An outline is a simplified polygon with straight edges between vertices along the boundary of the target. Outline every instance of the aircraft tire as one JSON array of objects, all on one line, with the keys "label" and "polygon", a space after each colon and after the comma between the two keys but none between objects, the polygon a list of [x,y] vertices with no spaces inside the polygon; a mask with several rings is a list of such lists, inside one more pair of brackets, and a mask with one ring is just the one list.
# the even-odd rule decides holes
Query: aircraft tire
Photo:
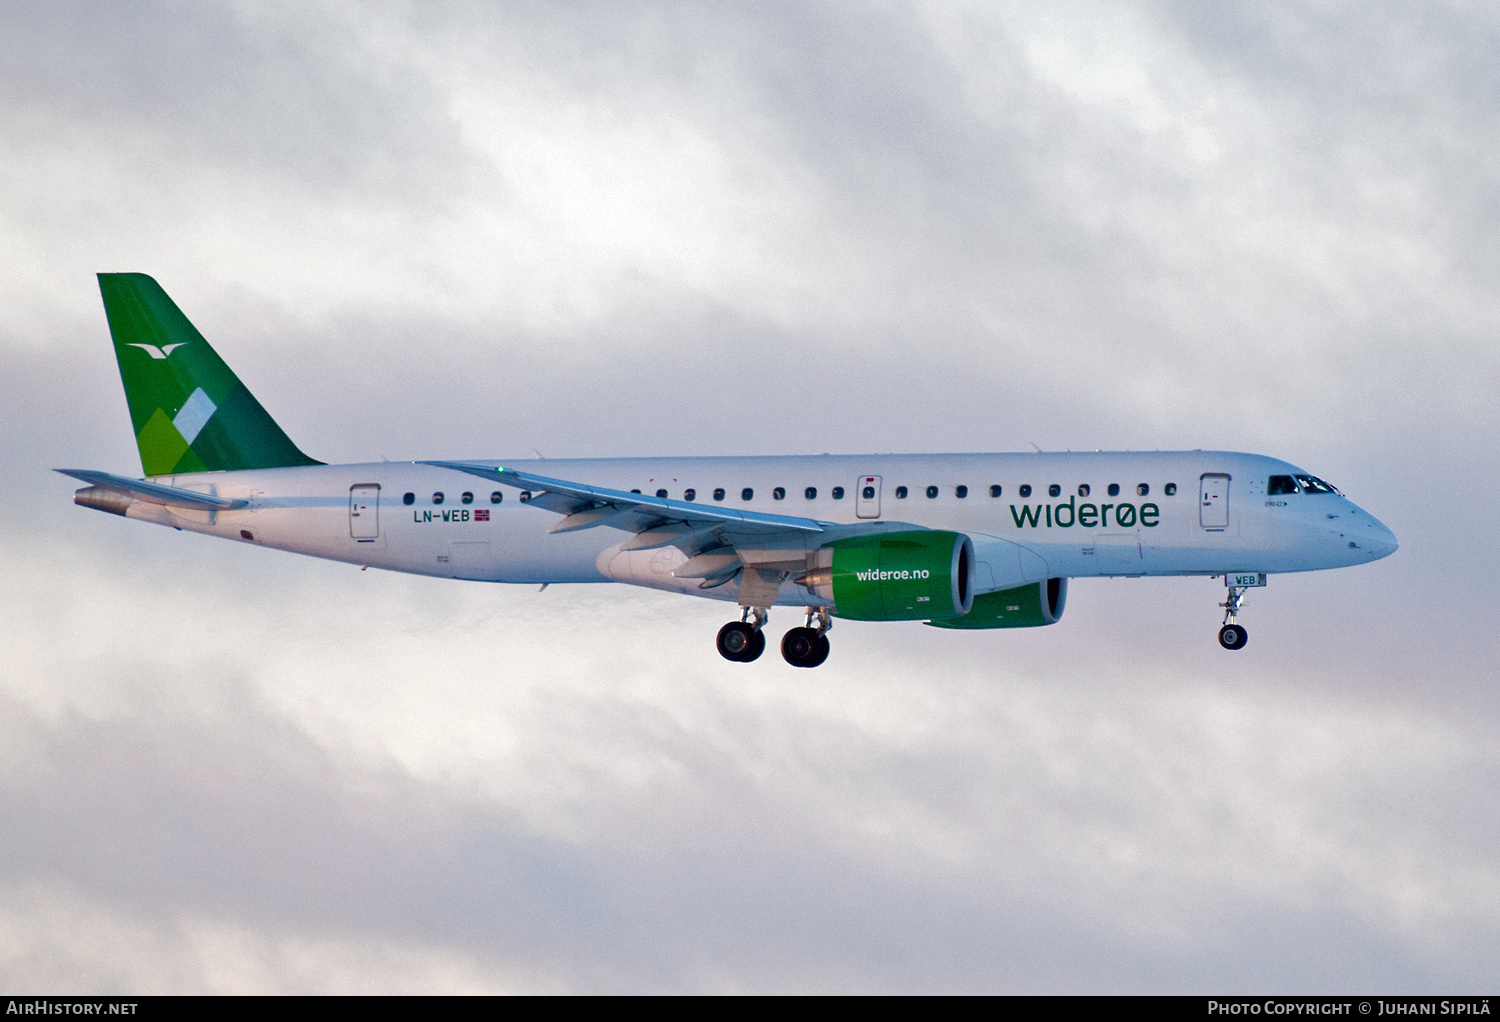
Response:
[{"label": "aircraft tire", "polygon": [[826,635],[817,635],[817,649],[816,653],[805,666],[811,668],[817,667],[824,663],[828,657],[830,652],[830,642]]},{"label": "aircraft tire", "polygon": [[741,655],[741,662],[751,662],[759,658],[765,650],[766,640],[764,631],[760,629],[755,629],[752,634],[751,645],[747,651]]},{"label": "aircraft tire", "polygon": [[1236,624],[1222,626],[1219,633],[1219,642],[1226,650],[1241,650],[1247,643],[1248,635],[1244,627]]},{"label": "aircraft tire", "polygon": [[813,629],[806,627],[794,627],[786,633],[781,643],[781,652],[787,663],[794,667],[803,668],[815,666],[819,651],[819,637]]},{"label": "aircraft tire", "polygon": [[[743,622],[733,621],[726,624],[719,630],[716,641],[716,647],[721,656],[733,662],[748,662],[760,654],[755,651],[755,636],[761,634]],[[761,647],[765,644],[761,635]]]}]

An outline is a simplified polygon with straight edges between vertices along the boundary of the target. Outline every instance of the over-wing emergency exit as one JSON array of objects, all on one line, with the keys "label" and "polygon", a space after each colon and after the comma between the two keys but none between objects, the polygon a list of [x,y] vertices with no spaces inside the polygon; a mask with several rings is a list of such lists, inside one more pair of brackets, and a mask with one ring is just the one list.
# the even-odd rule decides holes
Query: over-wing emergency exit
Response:
[{"label": "over-wing emergency exit", "polygon": [[73,499],[88,508],[252,544],[390,570],[478,581],[534,584],[617,582],[733,603],[740,614],[719,629],[717,651],[732,662],[759,658],[772,607],[798,607],[805,617],[781,639],[782,656],[795,667],[815,667],[827,659],[832,620],[921,621],[940,628],[997,629],[1050,625],[1062,618],[1070,577],[1220,575],[1227,585],[1220,645],[1240,650],[1248,636],[1237,617],[1246,589],[1265,585],[1268,574],[1352,566],[1385,557],[1398,547],[1391,531],[1324,481],[1284,461],[1257,455],[1215,451],[596,459],[546,461],[545,476],[506,459],[326,465],[298,448],[150,276],[125,273],[98,275],[145,479],[92,470],[59,469],[87,484]]}]

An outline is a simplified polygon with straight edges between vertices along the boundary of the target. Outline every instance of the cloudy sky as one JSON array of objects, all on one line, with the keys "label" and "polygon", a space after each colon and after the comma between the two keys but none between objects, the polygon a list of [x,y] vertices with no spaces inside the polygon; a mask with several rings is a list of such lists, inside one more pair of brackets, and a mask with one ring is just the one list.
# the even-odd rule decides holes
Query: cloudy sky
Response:
[{"label": "cloudy sky", "polygon": [[[1491,988],[1500,965],[1500,706],[1494,614],[1500,306],[1500,18],[1484,3],[632,4],[36,3],[0,7],[0,740],[0,988],[33,991],[1467,991]],[[1222,586],[1209,579],[1082,581],[1057,627],[992,635],[840,622],[823,669],[727,665],[712,649],[723,607],[616,587],[512,588],[396,576],[231,545],[76,508],[58,466],[140,471],[95,281],[98,270],[154,274],[302,448],[325,461],[460,457],[1219,447],[1281,456],[1329,479],[1396,530],[1402,550],[1363,569],[1274,579],[1245,604],[1250,646],[1231,656],[1215,643]]]}]

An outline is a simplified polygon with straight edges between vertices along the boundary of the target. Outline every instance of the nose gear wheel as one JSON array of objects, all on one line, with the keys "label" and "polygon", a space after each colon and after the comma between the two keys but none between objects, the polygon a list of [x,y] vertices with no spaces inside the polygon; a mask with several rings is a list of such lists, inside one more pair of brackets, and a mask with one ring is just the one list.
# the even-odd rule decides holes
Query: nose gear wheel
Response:
[{"label": "nose gear wheel", "polygon": [[1226,624],[1219,630],[1219,642],[1227,650],[1238,650],[1244,647],[1247,641],[1247,633],[1243,626],[1236,624]]}]

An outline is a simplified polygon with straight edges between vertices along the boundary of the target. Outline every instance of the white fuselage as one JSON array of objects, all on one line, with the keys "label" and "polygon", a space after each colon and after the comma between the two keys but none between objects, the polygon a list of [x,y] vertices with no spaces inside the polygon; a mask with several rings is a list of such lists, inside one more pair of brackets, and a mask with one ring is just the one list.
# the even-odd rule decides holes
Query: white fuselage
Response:
[{"label": "white fuselage", "polygon": [[[1367,563],[1395,550],[1396,538],[1375,518],[1338,493],[1268,495],[1268,478],[1303,471],[1276,459],[1233,452],[1155,452],[600,459],[499,462],[543,470],[544,475],[708,505],[840,523],[875,521],[967,533],[975,542],[977,592],[1053,577],[1176,575],[1307,571]],[[549,535],[559,515],[523,502],[519,490],[446,468],[407,461],[160,476],[156,481],[249,503],[240,510],[209,512],[133,503],[126,516],[322,558],[418,574],[509,583],[623,582],[711,598],[735,600],[735,584],[705,590],[697,579],[675,579],[671,573],[686,557],[674,547],[620,552],[630,534],[605,527]],[[784,586],[778,604],[816,604],[804,588]]]}]

